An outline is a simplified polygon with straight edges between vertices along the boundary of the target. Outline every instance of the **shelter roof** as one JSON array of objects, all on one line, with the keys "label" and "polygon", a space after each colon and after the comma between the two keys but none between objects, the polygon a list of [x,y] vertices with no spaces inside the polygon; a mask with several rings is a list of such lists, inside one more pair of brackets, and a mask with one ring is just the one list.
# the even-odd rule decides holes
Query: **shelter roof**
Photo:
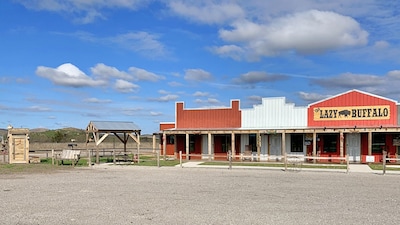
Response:
[{"label": "shelter roof", "polygon": [[132,122],[114,121],[91,121],[88,126],[87,131],[111,131],[109,132],[117,131],[121,131],[130,132],[128,131],[134,132],[142,130],[137,126],[137,125]]}]

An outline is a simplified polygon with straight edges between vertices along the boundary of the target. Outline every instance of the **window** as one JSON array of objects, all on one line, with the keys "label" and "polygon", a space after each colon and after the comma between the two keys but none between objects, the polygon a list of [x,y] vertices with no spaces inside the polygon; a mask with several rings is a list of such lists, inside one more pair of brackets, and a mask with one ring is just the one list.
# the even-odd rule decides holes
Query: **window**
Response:
[{"label": "window", "polygon": [[291,152],[303,152],[303,135],[301,134],[291,134]]},{"label": "window", "polygon": [[174,144],[174,142],[175,136],[173,135],[167,135],[166,140],[167,138],[167,144]]},{"label": "window", "polygon": [[323,138],[323,152],[326,153],[333,153],[337,152],[337,139],[338,135],[334,134],[330,134],[328,135],[324,135]]},{"label": "window", "polygon": [[385,149],[386,143],[386,135],[383,133],[373,133],[372,136],[372,153],[383,153],[381,152]]}]

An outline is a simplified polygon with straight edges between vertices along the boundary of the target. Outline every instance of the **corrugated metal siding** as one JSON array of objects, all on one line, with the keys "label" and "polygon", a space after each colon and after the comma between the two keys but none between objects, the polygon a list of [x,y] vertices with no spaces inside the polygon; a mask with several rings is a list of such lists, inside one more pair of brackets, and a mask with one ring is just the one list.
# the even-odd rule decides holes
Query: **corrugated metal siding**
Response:
[{"label": "corrugated metal siding", "polygon": [[183,109],[183,103],[177,103],[176,108],[176,128],[180,129],[185,128],[195,129],[198,128],[240,128],[241,122],[241,112],[239,109],[239,101],[232,101],[231,104],[232,104],[231,108],[205,109]]},{"label": "corrugated metal siding", "polygon": [[294,128],[305,128],[307,125],[307,107],[297,107],[293,104],[287,103],[286,102],[284,97],[278,97],[276,98],[262,98],[262,105],[257,105],[250,109],[242,109],[242,128],[249,129],[271,129]]},{"label": "corrugated metal siding", "polygon": [[[310,105],[308,109],[308,127],[332,127],[373,126],[393,126],[397,125],[397,107],[396,102],[383,98],[374,95],[370,95],[366,93],[357,91],[350,91],[332,98]],[[340,107],[363,106],[380,106],[383,105],[390,105],[390,119],[382,119],[356,120],[352,120],[350,117],[349,120],[340,120],[318,121],[314,121],[314,113],[316,109],[324,107]]]}]

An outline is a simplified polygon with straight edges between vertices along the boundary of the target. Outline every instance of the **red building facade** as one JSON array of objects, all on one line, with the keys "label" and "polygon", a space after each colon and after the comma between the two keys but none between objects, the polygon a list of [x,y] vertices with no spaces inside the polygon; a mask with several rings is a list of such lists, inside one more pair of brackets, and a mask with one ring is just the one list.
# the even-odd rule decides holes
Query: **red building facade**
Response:
[{"label": "red building facade", "polygon": [[[226,156],[227,151],[232,151],[234,159],[248,150],[248,146],[252,146],[251,150],[258,160],[278,159],[286,153],[327,156],[341,156],[348,155],[353,162],[378,162],[382,160],[382,152],[387,151],[391,157],[397,157],[399,152],[400,136],[400,128],[398,118],[398,103],[390,99],[357,90],[353,90],[316,102],[305,107],[293,107],[275,100],[263,101],[263,104],[271,104],[276,107],[267,107],[255,106],[254,110],[246,108],[246,114],[240,107],[240,102],[236,100],[231,100],[231,106],[227,108],[207,109],[185,109],[182,102],[176,103],[176,122],[160,124],[160,129],[163,135],[162,148],[164,154],[176,156],[180,150],[195,159],[205,158],[216,159]],[[300,118],[295,118],[296,123],[291,127],[285,121],[278,118],[279,115],[300,115]],[[276,121],[282,121],[285,125],[280,126]],[[261,126],[257,125],[257,121],[263,121]]]}]

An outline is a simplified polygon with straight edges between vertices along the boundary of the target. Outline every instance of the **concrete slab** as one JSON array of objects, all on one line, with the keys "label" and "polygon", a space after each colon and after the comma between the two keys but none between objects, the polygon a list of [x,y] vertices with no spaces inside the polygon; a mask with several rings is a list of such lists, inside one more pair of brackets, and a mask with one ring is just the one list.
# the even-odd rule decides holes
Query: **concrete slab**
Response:
[{"label": "concrete slab", "polygon": [[350,164],[349,167],[349,172],[351,173],[355,172],[360,173],[373,173],[374,171],[366,164]]}]

